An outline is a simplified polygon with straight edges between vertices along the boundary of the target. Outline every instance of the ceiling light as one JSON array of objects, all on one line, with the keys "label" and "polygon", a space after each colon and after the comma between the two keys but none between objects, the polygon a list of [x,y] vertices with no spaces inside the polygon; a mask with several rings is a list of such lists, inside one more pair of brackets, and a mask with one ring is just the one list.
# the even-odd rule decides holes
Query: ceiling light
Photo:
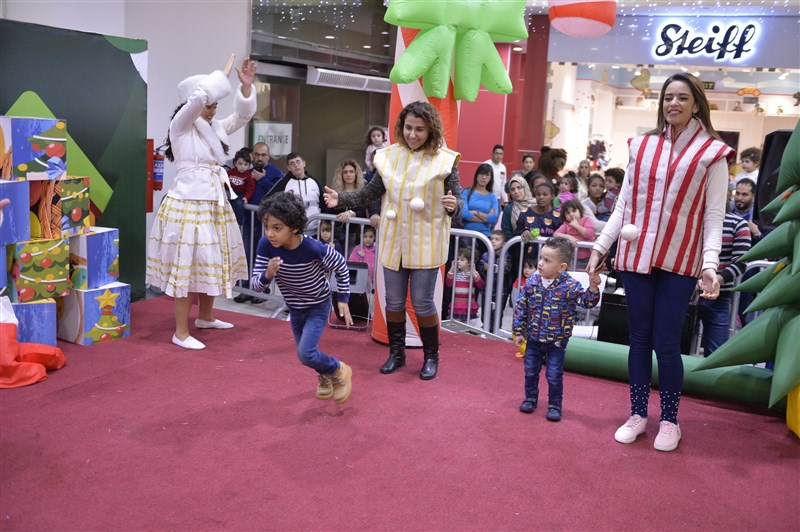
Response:
[{"label": "ceiling light", "polygon": [[325,35],[324,37],[325,39],[329,39],[330,40],[335,39],[335,36],[331,35]]}]

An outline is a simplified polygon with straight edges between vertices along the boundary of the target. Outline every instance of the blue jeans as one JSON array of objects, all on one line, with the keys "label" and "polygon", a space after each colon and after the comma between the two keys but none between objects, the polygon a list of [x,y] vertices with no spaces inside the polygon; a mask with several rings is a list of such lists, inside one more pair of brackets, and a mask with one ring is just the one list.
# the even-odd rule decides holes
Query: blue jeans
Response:
[{"label": "blue jeans", "polygon": [[388,312],[404,312],[410,284],[411,299],[412,305],[417,316],[422,317],[436,315],[437,311],[434,300],[434,293],[436,281],[439,274],[439,268],[425,269],[415,269],[401,268],[397,271],[383,267],[386,302],[385,307]]},{"label": "blue jeans", "polygon": [[322,374],[331,374],[340,368],[338,360],[320,351],[318,347],[319,340],[325,327],[331,308],[331,300],[329,299],[324,302],[304,309],[290,309],[290,320],[297,347],[297,356],[302,364],[311,368]]},{"label": "blue jeans", "polygon": [[630,332],[630,344],[628,362],[629,379],[631,388],[631,415],[647,416],[647,411],[652,369],[652,353],[655,349],[658,365],[658,379],[662,413],[661,420],[677,423],[677,413],[683,381],[684,371],[680,349],[681,333],[691,297],[696,287],[696,278],[653,269],[650,274],[621,272],[626,292],[627,313]]},{"label": "blue jeans", "polygon": [[698,313],[703,325],[703,335],[702,344],[704,351],[704,356],[708,357],[725,342],[728,340],[730,327],[732,295],[731,291],[721,291],[717,300],[709,300],[701,298],[698,303]]},{"label": "blue jeans", "polygon": [[554,342],[537,342],[528,340],[524,359],[525,379],[525,391],[526,399],[538,400],[538,382],[542,365],[546,360],[546,379],[548,383],[548,404],[561,407],[563,397],[563,371],[566,347],[568,340],[562,340]]}]

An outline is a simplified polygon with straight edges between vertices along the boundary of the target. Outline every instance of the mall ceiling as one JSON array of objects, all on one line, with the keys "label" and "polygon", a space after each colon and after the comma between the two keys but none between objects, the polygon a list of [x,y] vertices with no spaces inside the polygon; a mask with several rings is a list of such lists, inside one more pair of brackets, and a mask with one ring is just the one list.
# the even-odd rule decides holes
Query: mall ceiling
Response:
[{"label": "mall ceiling", "polygon": [[[800,16],[800,0],[700,0],[694,1],[672,0],[618,0],[618,15],[622,16],[663,15],[688,16],[707,16],[724,14],[734,16]],[[546,14],[548,10],[548,0],[527,0],[527,11],[531,14]]]}]

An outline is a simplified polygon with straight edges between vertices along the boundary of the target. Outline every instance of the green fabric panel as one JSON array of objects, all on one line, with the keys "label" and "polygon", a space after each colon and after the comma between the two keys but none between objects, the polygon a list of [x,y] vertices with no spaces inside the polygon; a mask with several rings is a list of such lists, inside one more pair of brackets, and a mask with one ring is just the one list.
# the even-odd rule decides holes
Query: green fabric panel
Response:
[{"label": "green fabric panel", "polygon": [[146,179],[147,85],[137,70],[130,53],[146,53],[146,41],[113,37],[0,19],[0,114],[6,114],[18,101],[28,105],[36,100],[53,116],[66,120],[69,137],[68,174],[85,175],[92,179],[90,192],[97,225],[118,228],[120,232],[120,280],[131,285],[131,296],[134,301],[145,296],[146,228]]},{"label": "green fabric panel", "polygon": [[[713,369],[702,371],[694,371],[704,359],[688,356],[683,356],[685,370],[684,393],[757,404],[766,406],[769,400],[772,371],[762,368],[746,365]],[[569,341],[565,363],[565,370],[624,381],[628,380],[627,362],[628,346],[578,338],[574,338]],[[653,354],[653,384],[657,386],[657,362]]]}]

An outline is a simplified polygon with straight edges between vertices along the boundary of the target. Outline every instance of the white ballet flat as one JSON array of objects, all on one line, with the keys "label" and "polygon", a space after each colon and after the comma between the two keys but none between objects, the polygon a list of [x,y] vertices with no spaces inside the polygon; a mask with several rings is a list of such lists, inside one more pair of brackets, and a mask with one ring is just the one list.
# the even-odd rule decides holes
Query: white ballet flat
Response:
[{"label": "white ballet flat", "polygon": [[195,326],[200,329],[229,329],[234,327],[233,324],[216,319],[213,321],[208,321],[199,319],[195,319]]},{"label": "white ballet flat", "polygon": [[185,340],[181,340],[177,338],[178,337],[173,334],[172,343],[186,349],[199,350],[203,349],[207,346],[201,342],[197,340],[191,336],[188,336]]}]

